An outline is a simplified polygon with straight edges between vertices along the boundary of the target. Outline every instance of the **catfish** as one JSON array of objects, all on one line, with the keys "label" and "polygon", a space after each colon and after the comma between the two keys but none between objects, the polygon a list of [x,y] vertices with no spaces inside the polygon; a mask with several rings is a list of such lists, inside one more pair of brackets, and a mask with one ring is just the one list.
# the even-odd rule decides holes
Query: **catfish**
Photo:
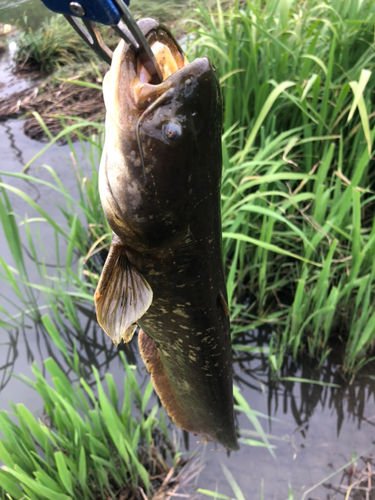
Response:
[{"label": "catfish", "polygon": [[116,345],[131,340],[138,324],[141,329],[138,336],[140,352],[161,402],[174,422],[183,429],[219,443],[229,450],[238,449],[234,420],[232,376],[232,356],[228,306],[223,267],[220,212],[222,103],[216,70],[207,58],[198,58],[189,64],[180,47],[166,27],[150,18],[138,23],[156,57],[163,75],[163,81],[156,84],[134,52],[122,40],[115,50],[110,70],[105,77],[103,87],[106,108],[105,143],[100,166],[99,187],[102,207],[113,234],[111,246],[95,294],[95,301],[98,322]]}]

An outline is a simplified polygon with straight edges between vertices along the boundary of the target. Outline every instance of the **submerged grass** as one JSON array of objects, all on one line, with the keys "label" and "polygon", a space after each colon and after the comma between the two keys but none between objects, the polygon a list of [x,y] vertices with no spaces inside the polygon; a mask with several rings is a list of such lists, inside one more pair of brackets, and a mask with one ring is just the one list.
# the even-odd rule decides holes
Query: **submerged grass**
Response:
[{"label": "submerged grass", "polygon": [[[288,490],[287,497],[278,497],[287,500],[306,500],[312,492],[323,485],[332,492],[333,498],[337,498],[337,492],[346,500],[350,498],[366,498],[360,496],[362,493],[367,495],[367,499],[374,490],[371,480],[374,474],[372,469],[373,461],[373,455],[368,453],[374,449],[374,445],[372,445],[359,457],[353,452],[349,461],[313,485],[307,488],[304,485],[299,492],[293,491],[292,487],[288,482]],[[244,500],[249,497],[249,492],[244,493],[227,467],[221,463],[222,470],[225,477],[233,492],[234,496],[225,495],[216,491],[208,490],[201,487],[196,490],[203,495],[219,500]],[[260,496],[256,497],[251,492],[251,498],[258,498],[261,500],[265,499],[264,492],[266,488],[263,479],[261,481]],[[340,482],[338,486],[332,484],[332,480],[341,472],[343,473]],[[364,467],[357,469],[357,463],[365,463]],[[345,482],[349,483],[346,486]]]},{"label": "submerged grass", "polygon": [[280,369],[285,353],[291,349],[295,357],[302,349],[324,360],[330,348],[330,339],[339,337],[344,343],[343,370],[359,369],[366,361],[366,355],[375,340],[375,178],[371,168],[375,120],[372,112],[375,81],[374,77],[373,27],[375,19],[375,5],[370,1],[349,0],[344,4],[338,0],[323,2],[312,0],[300,2],[265,1],[234,2],[229,10],[222,10],[220,2],[215,13],[208,13],[202,5],[198,6],[192,22],[195,26],[191,49],[194,55],[208,55],[217,67],[224,99],[224,167],[222,187],[222,204],[224,251],[228,267],[228,289],[235,318],[245,317],[254,321],[273,324],[275,333],[270,352],[273,368]]}]

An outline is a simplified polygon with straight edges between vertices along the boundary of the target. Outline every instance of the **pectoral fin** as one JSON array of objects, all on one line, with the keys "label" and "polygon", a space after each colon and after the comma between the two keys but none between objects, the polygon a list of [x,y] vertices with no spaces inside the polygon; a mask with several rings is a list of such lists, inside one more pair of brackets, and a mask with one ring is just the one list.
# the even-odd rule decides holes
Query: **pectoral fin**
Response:
[{"label": "pectoral fin", "polygon": [[135,322],[143,316],[152,303],[153,293],[151,288],[147,282],[139,272],[130,264],[123,246],[112,243],[110,250],[95,293],[95,300],[97,319],[99,324],[117,346],[123,338],[124,342],[129,342],[132,338],[137,326]]}]

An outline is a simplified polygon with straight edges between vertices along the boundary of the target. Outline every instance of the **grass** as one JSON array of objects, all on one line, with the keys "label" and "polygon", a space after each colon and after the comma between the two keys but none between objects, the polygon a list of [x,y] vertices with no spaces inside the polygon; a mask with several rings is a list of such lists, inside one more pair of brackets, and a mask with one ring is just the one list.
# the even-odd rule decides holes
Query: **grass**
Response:
[{"label": "grass", "polygon": [[[323,360],[330,350],[332,338],[341,338],[344,343],[343,369],[349,371],[361,368],[375,339],[375,223],[373,218],[375,199],[372,153],[375,120],[371,113],[374,93],[374,53],[372,48],[375,7],[372,1],[357,2],[349,0],[343,9],[342,2],[290,1],[269,0],[265,3],[257,1],[234,2],[229,10],[222,10],[219,2],[215,13],[210,13],[199,3],[191,22],[196,36],[189,47],[193,55],[208,55],[216,66],[221,79],[224,102],[224,167],[222,187],[222,209],[224,249],[228,272],[228,287],[234,319],[240,324],[242,319],[252,320],[254,324],[272,324],[275,332],[270,348],[270,360],[275,370],[279,370],[286,352],[306,352]],[[249,327],[249,321],[244,321],[243,329]]]},{"label": "grass", "polygon": [[15,56],[16,63],[19,69],[38,70],[45,74],[51,73],[55,70],[69,64],[82,63],[86,62],[91,58],[97,59],[88,46],[82,42],[81,38],[75,32],[65,20],[62,16],[53,16],[42,23],[40,27],[35,30],[28,28],[21,32],[17,41],[17,48]]},{"label": "grass", "polygon": [[151,3],[146,0],[135,0],[131,2],[130,10],[135,19],[146,17],[150,17],[158,20],[164,23],[167,23],[169,27],[174,27],[177,25],[179,29],[183,29],[183,23],[181,17],[185,16],[192,4],[192,0],[167,0],[163,2],[153,2]]},{"label": "grass", "polygon": [[[342,371],[355,372],[367,362],[375,339],[375,196],[372,163],[375,123],[371,111],[375,94],[373,38],[375,7],[371,1],[332,2],[255,0],[234,4],[223,10],[219,2],[215,13],[210,13],[202,6],[197,6],[192,23],[195,36],[188,45],[189,57],[208,54],[218,68],[224,99],[222,208],[225,263],[227,268],[233,338],[250,328],[267,325],[274,331],[268,353],[271,368],[278,373],[288,352],[296,357],[305,352],[324,361],[337,340],[342,344]],[[1,172],[0,218],[14,261],[14,266],[1,259],[1,278],[10,286],[19,301],[17,313],[10,313],[3,296],[2,327],[9,329],[22,325],[25,317],[41,322],[44,309],[54,318],[51,324],[44,318],[50,335],[64,353],[64,345],[56,328],[64,329],[66,320],[82,334],[76,306],[91,303],[110,233],[99,204],[97,186],[97,167],[102,147],[103,126],[78,119],[56,136],[51,136],[47,148],[64,136],[70,145],[77,182],[78,200],[71,195],[52,168],[43,166],[47,179],[35,176],[27,171],[15,174]],[[49,452],[50,462],[46,470],[45,456],[28,455],[19,443],[21,439],[39,449],[32,434],[37,427],[22,407],[13,409],[20,418],[19,425],[2,418],[11,443],[18,443],[19,477],[8,470],[0,474],[0,479],[24,484],[26,495],[32,481],[33,487],[55,488],[56,493],[69,496],[69,487],[79,484],[79,456],[72,460],[65,453],[65,446]],[[132,443],[118,450],[117,436],[126,434],[128,428],[112,400],[114,394],[112,381],[108,377],[110,400],[104,395],[100,380],[96,379],[99,399],[92,399],[83,385],[78,384],[69,401],[79,422],[83,394],[97,416],[117,425],[108,427],[106,438],[111,442],[116,454],[113,463],[104,453],[92,466],[97,474],[94,491],[107,487],[100,467],[108,467],[114,473],[109,486],[113,492],[118,478],[114,471],[119,460],[122,477],[147,490],[146,476],[132,459],[132,467],[126,469],[124,454],[131,449],[138,462],[145,466]],[[61,197],[60,209],[67,224],[60,225],[39,205],[9,181],[9,177],[44,185]],[[241,440],[244,445],[266,446],[271,454],[275,452],[259,422],[259,417],[235,389],[236,408],[247,416],[254,430]],[[52,232],[57,265],[56,272],[51,272],[42,253],[43,242],[38,233],[38,224],[48,224]],[[48,409],[56,414],[55,402],[59,401],[64,389],[61,384],[52,389],[41,379],[35,366],[36,389],[42,388]],[[91,168],[89,175],[82,170],[69,136],[74,131],[79,137]],[[13,211],[9,194],[22,198],[30,207],[30,215],[20,219]],[[30,283],[29,268],[21,243],[26,243],[38,271],[39,283]],[[84,137],[80,130],[88,125],[99,130],[95,138]],[[143,420],[132,427],[139,436],[138,444],[149,435],[142,433]],[[61,422],[59,406],[55,423],[65,435],[69,421]],[[60,445],[53,425],[42,429]],[[73,371],[76,367],[74,350],[65,358]],[[53,362],[48,360],[46,367],[59,375]],[[43,310],[35,291],[44,293]],[[93,432],[89,417],[85,424],[88,435]],[[86,461],[93,460],[91,449],[85,453]],[[9,443],[0,457],[10,453]],[[241,499],[241,490],[232,490]],[[26,167],[33,166],[37,156]]]},{"label": "grass", "polygon": [[[124,381],[124,402],[120,405],[118,392],[111,374],[106,375],[106,390],[101,382],[98,371],[93,367],[95,383],[92,388],[83,377],[74,387],[54,359],[49,358],[44,364],[54,386],[50,385],[35,363],[32,370],[36,381],[23,377],[25,383],[42,397],[46,414],[36,417],[22,404],[13,405],[13,413],[0,411],[0,422],[4,439],[0,439],[0,457],[4,464],[0,474],[0,498],[25,499],[29,498],[34,500],[55,498],[59,500],[109,498],[142,498],[142,492],[148,495],[156,492],[162,481],[151,480],[152,476],[165,477],[172,467],[179,468],[179,456],[170,443],[163,415],[160,420],[155,416],[158,412],[158,404],[146,411],[152,391],[151,380],[141,394],[134,372],[134,367],[127,363],[124,354],[120,353],[126,375]],[[54,325],[46,315],[42,320],[52,338],[57,338]],[[74,366],[74,360],[69,357],[64,344],[57,342],[68,362],[79,373],[79,366]],[[138,412],[133,411],[136,404]]]},{"label": "grass", "polygon": [[[3,306],[2,311],[6,319],[2,321],[2,326],[17,325],[20,318],[27,316],[36,321],[40,321],[40,311],[35,295],[36,290],[43,293],[45,302],[53,313],[54,318],[62,327],[63,321],[61,311],[78,331],[80,330],[75,303],[77,299],[93,302],[93,295],[101,269],[103,257],[98,259],[99,254],[109,246],[110,231],[101,208],[98,191],[95,187],[98,181],[97,163],[102,151],[102,125],[93,123],[91,127],[97,127],[99,135],[90,138],[82,136],[79,131],[90,123],[84,120],[76,120],[75,124],[65,128],[63,132],[54,137],[27,166],[36,161],[42,152],[64,136],[69,143],[73,164],[71,174],[76,178],[77,200],[64,186],[54,169],[44,164],[41,168],[47,174],[42,178],[23,173],[0,172],[0,216],[6,240],[13,258],[15,267],[11,267],[2,258],[0,277],[9,283],[19,301],[19,315],[7,314],[7,307]],[[39,204],[34,202],[23,190],[4,181],[4,176],[45,186],[59,199],[59,209],[66,222],[64,226],[57,223]],[[51,230],[50,240],[54,245],[57,273],[51,274],[50,268],[46,267],[46,259],[43,255],[43,243],[37,226],[41,223],[47,223]],[[13,211],[8,193],[18,197],[29,205],[34,212],[35,216],[18,221],[18,216]],[[91,171],[84,173],[78,160],[77,153],[69,137],[73,131],[81,137],[81,146]],[[26,240],[28,250],[39,274],[39,284],[30,283],[28,270],[22,244]],[[61,247],[65,248],[65,256],[61,255]],[[89,265],[83,267],[90,258]],[[22,226],[22,237],[20,230]],[[7,301],[6,295],[3,299]]]},{"label": "grass", "polygon": [[[64,357],[64,362],[50,359],[45,362],[45,367],[55,386],[51,387],[37,366],[32,367],[37,382],[25,381],[42,396],[47,415],[46,419],[36,418],[22,405],[14,406],[12,416],[0,411],[0,422],[6,439],[0,442],[0,458],[7,468],[4,472],[0,471],[0,486],[14,498],[51,498],[52,492],[58,498],[70,498],[72,489],[76,498],[103,498],[104,494],[112,498],[120,498],[124,488],[136,498],[141,487],[146,493],[157,489],[150,479],[155,473],[155,467],[167,473],[167,464],[177,467],[179,456],[167,440],[165,422],[156,418],[157,406],[148,415],[145,411],[152,389],[150,382],[142,395],[132,368],[120,352],[126,372],[125,385],[125,401],[120,409],[112,375],[106,374],[107,390],[103,389],[97,367],[91,367],[95,380],[92,388],[87,381],[87,360],[93,357],[100,341],[90,341],[89,356],[81,347],[88,342],[87,329],[81,325],[80,311],[93,307],[93,293],[95,289],[109,242],[110,232],[100,207],[97,190],[92,187],[97,184],[97,165],[102,149],[102,125],[96,123],[98,135],[90,138],[83,136],[79,130],[87,128],[87,120],[77,119],[75,125],[64,128],[72,158],[72,173],[77,179],[77,198],[66,188],[53,168],[43,164],[38,170],[38,175],[31,175],[43,151],[55,143],[61,134],[56,136],[26,165],[27,171],[23,173],[1,172],[0,216],[6,240],[14,261],[13,266],[1,259],[2,270],[0,277],[6,284],[8,290],[2,297],[1,326],[10,333],[25,324],[26,320],[42,324],[49,341],[55,344]],[[235,388],[236,410],[245,414],[254,430],[252,436],[243,440],[244,445],[265,447],[274,455],[273,448],[260,422],[261,415],[251,409],[238,388]],[[24,181],[47,189],[56,197],[57,206],[66,221],[63,225],[59,223],[21,189]],[[47,265],[47,249],[39,229],[42,224],[47,225],[50,235],[47,240],[53,242],[52,254],[56,254],[56,267],[54,273]],[[15,214],[11,202],[16,196],[28,204],[28,216],[22,219]],[[88,167],[84,170],[78,159],[77,151],[79,147],[84,151]],[[68,136],[73,132],[80,136],[81,146],[74,146]],[[73,375],[79,377],[74,391],[65,391]],[[130,418],[132,400],[139,409],[139,419]],[[31,263],[39,273],[37,282],[30,281]],[[18,311],[11,313],[9,305],[15,306]],[[86,475],[80,465],[85,461]],[[109,441],[108,448],[101,444]],[[16,298],[12,300],[10,289]]]}]

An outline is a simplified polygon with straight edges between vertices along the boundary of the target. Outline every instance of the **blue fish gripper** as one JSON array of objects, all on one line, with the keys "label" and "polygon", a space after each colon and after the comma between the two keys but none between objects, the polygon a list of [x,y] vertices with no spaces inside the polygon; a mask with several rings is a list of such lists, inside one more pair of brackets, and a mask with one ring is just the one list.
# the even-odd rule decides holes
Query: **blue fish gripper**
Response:
[{"label": "blue fish gripper", "polygon": [[[67,0],[41,0],[46,7],[51,11],[69,16],[79,17],[84,20],[95,22],[106,25],[117,25],[121,19],[121,13],[115,2],[111,0],[102,0],[98,1],[86,0],[73,1]],[[129,0],[124,0],[125,4],[129,6]]]}]

